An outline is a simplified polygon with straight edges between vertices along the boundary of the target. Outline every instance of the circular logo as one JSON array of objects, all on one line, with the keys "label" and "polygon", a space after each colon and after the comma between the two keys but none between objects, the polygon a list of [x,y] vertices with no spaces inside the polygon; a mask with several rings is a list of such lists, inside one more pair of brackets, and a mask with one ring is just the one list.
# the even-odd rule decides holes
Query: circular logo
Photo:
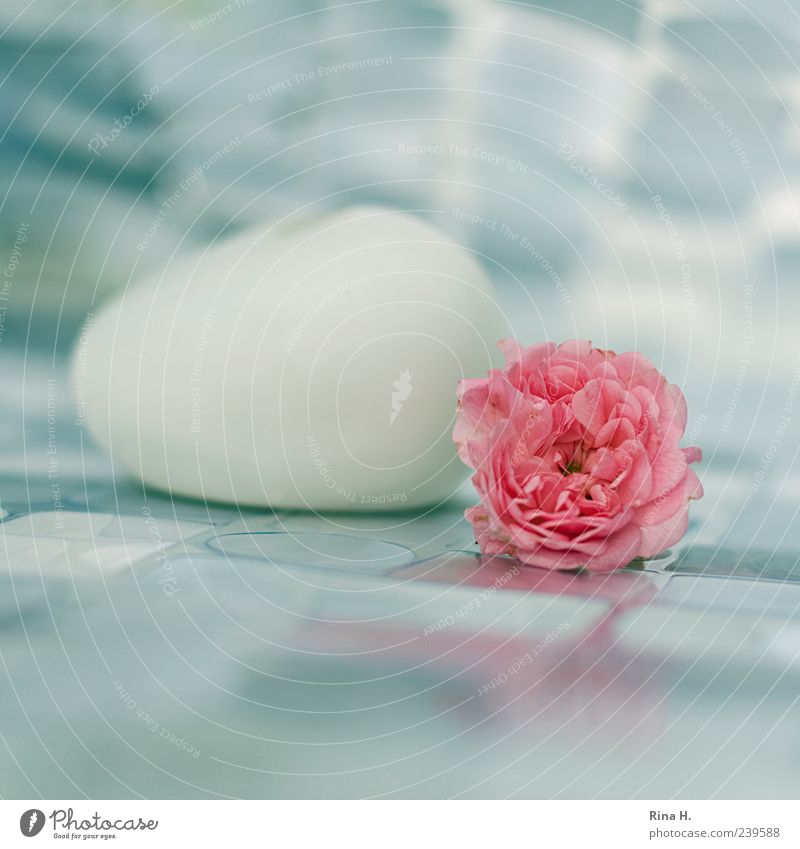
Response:
[{"label": "circular logo", "polygon": [[20,830],[22,834],[28,837],[32,837],[38,835],[43,828],[45,823],[45,816],[42,810],[33,808],[26,811],[20,816]]}]

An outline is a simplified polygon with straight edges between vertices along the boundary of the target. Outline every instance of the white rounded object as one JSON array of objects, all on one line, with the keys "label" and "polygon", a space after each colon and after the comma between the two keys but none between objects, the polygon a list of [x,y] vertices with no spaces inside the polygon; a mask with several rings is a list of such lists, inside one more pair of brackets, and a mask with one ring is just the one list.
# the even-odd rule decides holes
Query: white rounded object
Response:
[{"label": "white rounded object", "polygon": [[114,462],[151,485],[187,496],[253,505],[322,510],[403,509],[436,503],[450,496],[469,472],[458,459],[451,438],[459,379],[483,375],[496,363],[496,343],[508,330],[484,273],[468,251],[425,221],[407,213],[357,206],[331,215],[250,231],[219,243],[124,292],[87,323],[73,361],[79,412],[93,436],[109,449]]}]

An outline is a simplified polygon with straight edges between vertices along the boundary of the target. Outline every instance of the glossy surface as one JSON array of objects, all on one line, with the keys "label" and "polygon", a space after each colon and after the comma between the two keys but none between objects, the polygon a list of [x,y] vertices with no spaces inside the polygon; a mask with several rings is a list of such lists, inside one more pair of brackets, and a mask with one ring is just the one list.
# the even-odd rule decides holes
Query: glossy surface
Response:
[{"label": "glossy surface", "polygon": [[[7,797],[451,797],[787,797],[800,786],[797,736],[800,684],[797,553],[759,533],[764,518],[750,511],[750,549],[719,546],[730,532],[747,533],[733,507],[741,496],[742,473],[715,463],[705,473],[710,495],[694,507],[691,530],[680,550],[607,576],[549,573],[477,554],[462,513],[470,492],[433,512],[377,515],[249,512],[144,492],[129,481],[117,480],[72,421],[69,397],[59,391],[53,413],[59,423],[56,477],[48,476],[48,437],[35,403],[51,374],[45,360],[28,359],[25,382],[4,378],[11,413],[4,422],[8,468],[21,453],[33,471],[26,477],[7,470],[0,482],[5,517],[0,528],[0,731],[0,793]],[[790,510],[791,490],[771,510]],[[31,410],[22,415],[21,386]]]}]

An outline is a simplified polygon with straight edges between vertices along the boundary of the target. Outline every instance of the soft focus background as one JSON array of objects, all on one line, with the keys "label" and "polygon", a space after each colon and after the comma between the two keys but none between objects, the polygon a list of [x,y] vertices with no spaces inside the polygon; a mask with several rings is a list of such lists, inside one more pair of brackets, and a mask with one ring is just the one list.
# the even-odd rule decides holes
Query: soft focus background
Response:
[{"label": "soft focus background", "polygon": [[[118,564],[129,562],[132,549],[190,536],[218,520],[201,507],[181,507],[179,528],[162,509],[157,539],[139,502],[100,487],[109,468],[71,424],[76,416],[62,370],[84,321],[104,300],[180,255],[245,226],[305,209],[369,200],[416,211],[463,240],[491,273],[518,337],[527,342],[583,337],[604,348],[641,350],[685,391],[690,408],[687,441],[703,446],[705,499],[693,508],[692,544],[701,547],[688,572],[709,566],[797,580],[800,439],[800,7],[792,0],[550,0],[359,0],[339,3],[304,0],[3,0],[0,10],[0,343],[4,416],[2,423],[3,509],[96,509],[137,514],[139,522],[102,531],[79,520],[41,555],[51,566],[64,557],[64,540],[116,539]],[[761,617],[778,596],[734,598],[699,629],[678,615],[659,630],[657,613],[629,620],[623,648],[603,642],[561,667],[557,699],[527,703],[481,738],[465,733],[482,714],[462,691],[436,688],[448,672],[427,669],[427,650],[396,661],[418,676],[377,685],[362,667],[310,666],[306,650],[372,651],[373,636],[303,632],[296,656],[278,661],[212,623],[219,611],[199,589],[187,590],[184,604],[198,613],[178,628],[156,572],[151,586],[91,589],[98,628],[128,623],[117,665],[106,663],[104,692],[92,700],[113,733],[82,703],[100,661],[78,665],[99,643],[60,656],[56,645],[75,624],[54,626],[32,657],[50,664],[38,718],[16,692],[32,664],[26,654],[5,662],[14,685],[3,740],[24,740],[3,754],[4,794],[367,794],[712,795],[795,794],[797,754],[797,597],[781,595],[781,628],[756,637],[730,611]],[[317,598],[280,585],[270,589],[282,614],[265,619],[249,593],[231,599],[234,620],[260,622],[259,639],[284,646],[281,616],[292,603],[327,621]],[[673,677],[653,682],[654,661],[627,654],[663,634],[695,634]],[[107,604],[106,592],[146,597],[169,648],[158,652],[137,614]],[[204,650],[204,636],[260,675],[230,683]],[[468,533],[421,552],[415,533],[379,531],[363,522],[358,529],[404,542],[419,555],[469,545]],[[538,709],[547,717],[522,772],[515,739]],[[174,742],[165,755],[155,742],[164,728],[204,750],[199,759]],[[467,647],[462,663],[490,656],[507,643],[495,633],[496,641]],[[149,693],[189,665],[174,702]],[[366,698],[387,708],[384,725],[358,721]],[[308,699],[341,724],[303,725]],[[146,718],[109,719],[130,700],[146,706]],[[376,686],[361,695],[326,685],[365,678]],[[519,649],[481,672],[484,684],[521,656]],[[212,679],[221,696],[235,691],[237,715],[202,688]],[[373,740],[341,761],[342,743],[360,733]],[[549,732],[575,720],[578,749]],[[15,586],[13,616],[41,590]],[[752,653],[729,662],[724,649],[747,639]],[[68,716],[57,740],[46,736],[49,715]],[[369,764],[406,763],[417,765],[377,776]],[[672,601],[707,597],[672,583]],[[448,608],[422,616],[417,632],[453,612]],[[31,646],[29,631],[6,639],[2,648]],[[551,614],[540,637],[578,613]],[[269,751],[243,768],[256,737]],[[117,766],[85,742],[97,733]],[[569,694],[588,666],[600,678]],[[403,629],[383,636],[395,648],[411,639]],[[628,590],[616,586],[605,595],[619,608]],[[353,767],[349,786],[323,780]],[[338,613],[349,621],[364,614],[356,603]],[[207,577],[223,596],[229,587],[208,568]],[[311,697],[296,680],[306,676],[319,684]],[[269,735],[257,705],[272,704]],[[415,594],[388,603],[416,610]],[[367,592],[354,577],[340,591]],[[460,757],[469,762],[459,774],[446,769]],[[54,536],[41,521],[27,532]],[[54,490],[52,452],[59,445]],[[692,663],[709,646],[704,666]]]},{"label": "soft focus background", "polygon": [[743,447],[768,447],[799,363],[795,321],[799,217],[800,18],[796,4],[779,0],[761,2],[521,2],[373,0],[343,3],[267,0],[148,2],[6,0],[0,11],[0,135],[3,340],[20,339],[68,347],[85,313],[147,271],[232,229],[314,205],[330,207],[367,199],[423,212],[476,250],[498,283],[519,335],[528,341],[584,336],[612,349],[641,348],[687,391],[695,418],[704,414],[703,443],[735,454]]}]

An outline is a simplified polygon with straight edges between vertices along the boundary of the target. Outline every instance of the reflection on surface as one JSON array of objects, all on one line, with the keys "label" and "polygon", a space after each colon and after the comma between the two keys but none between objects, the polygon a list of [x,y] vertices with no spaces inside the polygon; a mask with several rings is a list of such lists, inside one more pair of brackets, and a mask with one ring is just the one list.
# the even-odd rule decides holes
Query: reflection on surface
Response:
[{"label": "reflection on surface", "polygon": [[781,551],[739,549],[695,545],[688,548],[674,564],[667,567],[667,570],[684,573],[766,579],[784,581],[800,582],[800,554]]},{"label": "reflection on surface", "polygon": [[[3,655],[13,687],[1,691],[4,725],[27,769],[23,775],[7,751],[0,752],[2,792],[55,796],[67,789],[92,795],[373,796],[704,795],[724,782],[727,795],[770,794],[797,775],[789,724],[796,718],[797,667],[780,617],[753,623],[709,597],[707,609],[687,609],[665,575],[638,570],[599,575],[563,574],[521,567],[512,560],[453,552],[378,574],[213,555],[199,545],[196,554],[170,549],[168,557],[102,581],[66,582],[53,576],[13,576],[16,603],[3,606]],[[729,769],[729,740],[734,732],[754,763],[772,763],[772,778],[754,786],[749,773]],[[694,734],[700,743],[674,756]]]},{"label": "reflection on surface", "polygon": [[310,565],[321,568],[366,569],[373,571],[383,571],[413,561],[415,553],[396,544],[363,538],[353,535],[322,533],[269,532],[222,534],[209,543],[210,547],[225,555],[260,559],[269,564],[290,565]]}]

